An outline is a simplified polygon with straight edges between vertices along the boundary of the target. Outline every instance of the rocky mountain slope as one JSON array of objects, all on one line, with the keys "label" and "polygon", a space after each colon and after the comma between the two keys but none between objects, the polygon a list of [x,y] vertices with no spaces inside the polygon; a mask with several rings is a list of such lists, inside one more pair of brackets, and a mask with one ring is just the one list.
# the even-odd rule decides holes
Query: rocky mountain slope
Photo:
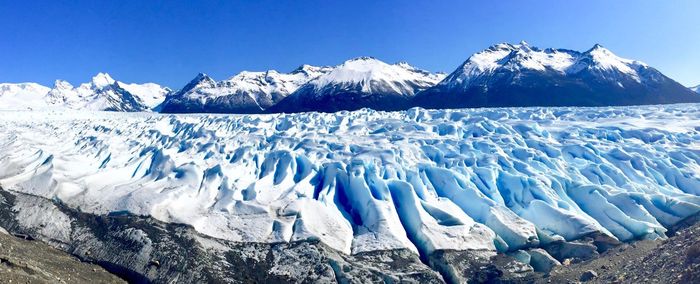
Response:
[{"label": "rocky mountain slope", "polygon": [[142,111],[149,110],[162,102],[170,90],[153,83],[139,84],[128,84],[116,81],[107,73],[99,73],[89,82],[75,87],[66,81],[57,80],[52,88],[45,87],[35,83],[24,83],[14,84],[10,83],[0,84],[0,109],[7,110],[37,110],[60,109],[113,111]]},{"label": "rocky mountain slope", "polygon": [[415,94],[432,86],[441,80],[445,75],[431,73],[412,66],[404,62],[393,64],[388,64],[371,57],[359,57],[345,62],[335,67],[331,71],[308,82],[278,104],[271,108],[271,112],[293,112],[316,111],[331,112],[343,110],[356,110],[362,108],[371,108],[377,110],[400,110],[408,108],[410,102]]},{"label": "rocky mountain slope", "polygon": [[644,63],[619,57],[599,44],[584,52],[562,49],[540,49],[523,42],[519,44],[497,44],[473,55],[448,76],[419,69],[404,62],[388,64],[371,57],[354,58],[334,67],[319,67],[304,65],[289,73],[282,73],[272,70],[261,72],[244,71],[226,80],[216,81],[204,74],[200,74],[177,92],[153,83],[129,84],[114,81],[109,75],[100,73],[90,82],[76,87],[59,80],[51,90],[34,83],[0,84],[0,109],[43,109],[59,107],[90,110],[134,111],[153,110],[168,113],[290,113],[311,111],[330,112],[368,108],[376,110],[404,110],[414,106],[429,108],[496,107],[560,106],[606,106],[662,104],[700,102],[697,88],[686,88]]},{"label": "rocky mountain slope", "polygon": [[227,80],[217,82],[205,74],[200,74],[182,89],[168,96],[160,111],[169,113],[192,112],[233,113],[262,113],[272,106],[276,104],[293,92],[300,86],[310,80],[330,71],[329,67],[320,67],[304,65],[289,73],[280,73],[274,70],[263,72],[242,72]]},{"label": "rocky mountain slope", "polygon": [[700,97],[653,68],[641,62],[621,58],[598,44],[584,52],[561,49],[540,49],[523,42],[517,45],[507,44],[498,44],[473,55],[444,80],[435,86],[416,96],[415,105],[430,108],[493,107],[558,106],[601,106],[654,104],[700,102]]}]

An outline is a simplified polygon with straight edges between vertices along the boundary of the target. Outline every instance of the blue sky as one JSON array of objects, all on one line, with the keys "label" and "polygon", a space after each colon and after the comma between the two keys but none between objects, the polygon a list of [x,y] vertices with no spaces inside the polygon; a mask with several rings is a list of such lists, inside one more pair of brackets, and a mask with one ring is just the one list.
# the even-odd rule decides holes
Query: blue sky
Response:
[{"label": "blue sky", "polygon": [[0,0],[0,82],[34,81],[50,86],[55,79],[64,79],[75,84],[87,81],[98,72],[108,72],[116,79],[127,82],[155,82],[179,89],[199,72],[206,72],[216,79],[227,78],[242,70],[267,70],[290,71],[303,63],[318,65],[336,65],[347,59],[359,56],[373,56],[388,62],[405,61],[427,70],[450,72],[473,53],[499,42],[528,41],[531,45],[585,50],[598,42],[621,56],[644,61],[685,85],[700,84],[700,0],[658,1],[646,0],[588,1],[269,1],[136,1],[18,1]]}]

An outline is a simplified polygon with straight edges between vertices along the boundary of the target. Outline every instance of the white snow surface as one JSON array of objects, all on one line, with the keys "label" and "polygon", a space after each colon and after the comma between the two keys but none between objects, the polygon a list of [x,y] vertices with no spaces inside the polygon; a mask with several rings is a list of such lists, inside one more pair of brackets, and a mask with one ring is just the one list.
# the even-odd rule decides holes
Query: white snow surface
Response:
[{"label": "white snow surface", "polygon": [[398,112],[357,111],[353,112],[252,115],[166,115],[151,113],[67,112],[57,111],[0,111],[0,187],[54,199],[84,211],[101,214],[129,212],[165,221],[189,224],[204,234],[233,241],[272,242],[317,239],[345,253],[404,248],[424,254],[440,249],[511,250],[539,245],[556,238],[573,240],[596,230],[622,240],[664,237],[665,228],[700,210],[700,104],[593,108],[547,108],[452,110],[425,110],[417,108]]},{"label": "white snow surface", "polygon": [[43,99],[50,89],[49,88],[36,83],[0,83],[0,109],[13,110],[22,110],[45,109],[47,105]]},{"label": "white snow surface", "polygon": [[119,86],[140,99],[146,107],[153,108],[157,106],[163,102],[166,96],[172,90],[154,83],[142,83],[144,84],[132,83],[129,84],[121,82],[118,82]]},{"label": "white snow surface", "polygon": [[445,80],[439,84],[458,85],[463,84],[468,85],[501,69],[511,72],[518,72],[522,70],[547,71],[554,71],[563,74],[574,74],[586,69],[593,69],[605,77],[613,80],[622,76],[630,76],[636,81],[641,82],[640,71],[649,67],[645,63],[638,61],[621,58],[602,46],[597,44],[588,51],[582,52],[564,49],[541,49],[530,46],[526,41],[519,44],[500,43],[473,55]]}]

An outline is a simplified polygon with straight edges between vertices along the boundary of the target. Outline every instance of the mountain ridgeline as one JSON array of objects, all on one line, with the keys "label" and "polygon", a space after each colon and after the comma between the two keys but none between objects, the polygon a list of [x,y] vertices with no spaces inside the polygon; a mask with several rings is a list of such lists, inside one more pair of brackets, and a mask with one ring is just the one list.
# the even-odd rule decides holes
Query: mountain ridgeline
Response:
[{"label": "mountain ridgeline", "polygon": [[539,49],[522,42],[518,44],[497,44],[473,55],[450,74],[432,73],[412,66],[404,62],[388,64],[372,57],[355,58],[333,67],[320,67],[303,65],[289,73],[282,73],[272,70],[261,72],[242,72],[226,80],[216,81],[202,72],[177,92],[152,83],[140,84],[127,84],[113,80],[108,74],[99,73],[91,82],[75,87],[64,81],[57,81],[52,89],[34,83],[0,84],[0,109],[38,109],[62,107],[76,109],[119,111],[157,111],[167,113],[287,113],[312,111],[329,112],[367,108],[388,111],[400,110],[416,107],[443,109],[448,108],[556,106],[614,106],[700,102],[698,88],[687,88],[642,62],[620,58],[599,44],[584,52],[562,49]]},{"label": "mountain ridgeline", "polygon": [[529,46],[526,42],[518,45],[502,44],[493,46],[472,56],[444,80],[433,87],[417,95],[414,100],[415,105],[430,108],[495,107],[558,106],[614,106],[658,104],[700,102],[700,96],[653,68],[641,62],[621,58],[597,44],[588,51],[580,52],[562,49],[546,49],[542,50]]},{"label": "mountain ridgeline", "polygon": [[0,83],[0,110],[37,110],[70,109],[98,111],[109,111],[132,112],[152,110],[160,104],[171,90],[153,83],[137,84],[128,84],[114,80],[107,73],[97,73],[90,82],[81,84],[75,87],[66,81],[57,80],[52,88],[33,83]]}]

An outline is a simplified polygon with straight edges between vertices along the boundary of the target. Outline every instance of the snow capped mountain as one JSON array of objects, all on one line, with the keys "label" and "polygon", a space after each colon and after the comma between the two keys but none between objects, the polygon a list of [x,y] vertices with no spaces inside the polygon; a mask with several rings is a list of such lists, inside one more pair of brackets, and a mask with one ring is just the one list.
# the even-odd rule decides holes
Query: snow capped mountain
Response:
[{"label": "snow capped mountain", "polygon": [[0,109],[5,110],[20,110],[43,109],[47,107],[47,105],[44,99],[50,88],[41,85],[36,83],[0,83]]},{"label": "snow capped mountain", "polygon": [[81,84],[77,87],[73,87],[69,82],[58,80],[45,97],[49,105],[69,108],[74,109],[100,111],[141,111],[149,109],[140,98],[121,87],[121,83],[114,80],[109,74],[103,73],[99,73],[94,76],[90,82]]},{"label": "snow capped mountain", "polygon": [[416,97],[416,105],[433,108],[480,107],[489,106],[583,106],[628,105],[693,102],[700,100],[681,85],[642,62],[620,58],[607,49],[597,44],[587,51],[581,52],[563,49],[540,49],[523,42],[517,45],[504,43],[495,45],[473,55],[440,83]]},{"label": "snow capped mountain", "polygon": [[389,64],[371,57],[359,57],[345,62],[335,67],[331,71],[316,78],[306,83],[279,104],[271,109],[276,112],[320,111],[329,112],[341,110],[354,110],[367,107],[379,110],[395,110],[404,109],[415,94],[432,86],[441,80],[445,76],[441,74],[434,74],[414,67],[404,62]]},{"label": "snow capped mountain", "polygon": [[161,104],[164,100],[167,94],[171,92],[172,90],[154,83],[147,83],[141,84],[133,83],[129,84],[121,82],[117,82],[118,86],[127,91],[141,100],[141,101],[147,108],[152,109],[157,106]]},{"label": "snow capped mountain", "polygon": [[262,72],[254,72],[244,71],[226,80],[217,82],[205,74],[201,73],[181,90],[168,97],[163,106],[162,112],[206,112],[239,113],[261,113],[293,92],[300,86],[310,80],[330,71],[330,67],[319,67],[307,65],[303,65],[289,73],[280,73],[274,70]]},{"label": "snow capped mountain", "polygon": [[0,84],[0,109],[11,110],[26,110],[59,109],[63,108],[83,110],[130,111],[140,111],[147,110],[161,103],[169,89],[165,88],[153,83],[139,84],[128,84],[114,80],[108,73],[97,73],[91,81],[75,87],[66,81],[56,80],[52,89],[35,83],[6,84]]},{"label": "snow capped mountain", "polygon": [[37,84],[3,84],[0,100],[0,109],[37,109],[63,107],[75,109],[129,111],[152,110],[171,113],[193,112],[212,113],[259,113],[319,111],[324,112],[370,108],[377,110],[403,110],[415,106],[430,108],[495,107],[520,106],[608,106],[700,102],[699,87],[686,88],[644,63],[622,58],[598,44],[583,52],[564,49],[541,49],[522,42],[518,44],[505,43],[494,45],[473,55],[449,75],[425,71],[403,62],[388,64],[371,57],[354,58],[334,67],[320,67],[304,65],[289,73],[282,73],[272,70],[261,72],[244,71],[226,80],[216,81],[205,74],[200,74],[180,90],[175,92],[153,83],[131,84],[116,81],[107,74],[99,73],[89,82],[75,87],[64,81],[58,81],[50,91]]}]

